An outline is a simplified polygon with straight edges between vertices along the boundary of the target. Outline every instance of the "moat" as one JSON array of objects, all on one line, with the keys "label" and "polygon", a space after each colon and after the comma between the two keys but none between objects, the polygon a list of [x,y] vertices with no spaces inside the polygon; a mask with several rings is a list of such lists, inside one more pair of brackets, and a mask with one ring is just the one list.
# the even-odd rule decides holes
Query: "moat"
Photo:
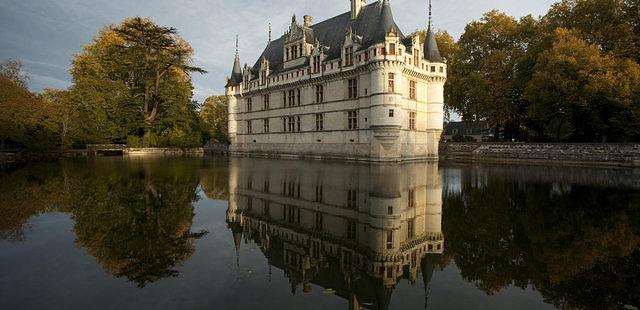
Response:
[{"label": "moat", "polygon": [[5,166],[0,171],[0,309],[389,309],[542,309],[565,308],[603,309],[640,308],[640,170],[422,162],[401,164],[355,164],[335,162],[233,158],[100,157]]}]

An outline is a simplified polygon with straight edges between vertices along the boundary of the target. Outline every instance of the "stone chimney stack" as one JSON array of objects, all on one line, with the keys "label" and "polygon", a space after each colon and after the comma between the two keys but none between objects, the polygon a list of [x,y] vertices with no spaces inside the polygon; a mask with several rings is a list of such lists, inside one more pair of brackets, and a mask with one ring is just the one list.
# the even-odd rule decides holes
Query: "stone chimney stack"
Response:
[{"label": "stone chimney stack", "polygon": [[351,2],[351,19],[357,19],[358,16],[362,8],[365,4],[365,0],[350,0]]},{"label": "stone chimney stack", "polygon": [[308,15],[305,15],[304,18],[304,26],[307,27],[311,27],[311,26],[313,23],[313,17]]}]

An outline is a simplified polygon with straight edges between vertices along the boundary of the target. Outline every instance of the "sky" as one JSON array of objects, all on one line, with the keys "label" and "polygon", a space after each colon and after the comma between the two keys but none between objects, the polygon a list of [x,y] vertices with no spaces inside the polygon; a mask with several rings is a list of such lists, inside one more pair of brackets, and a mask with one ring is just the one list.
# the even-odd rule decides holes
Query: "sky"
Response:
[{"label": "sky", "polygon": [[[194,46],[196,64],[210,72],[204,75],[195,74],[193,78],[194,88],[194,98],[202,102],[207,96],[223,94],[225,78],[230,75],[235,52],[235,34],[239,35],[241,62],[253,65],[268,42],[268,23],[272,24],[273,38],[279,37],[288,29],[293,13],[298,16],[311,15],[316,23],[348,11],[351,7],[348,0],[110,0],[0,0],[0,61],[15,59],[21,61],[30,79],[30,90],[38,92],[46,88],[64,89],[70,86],[69,70],[72,57],[81,51],[105,25],[121,23],[126,17],[135,16],[150,17],[160,25],[176,27],[183,37]],[[456,39],[463,32],[466,24],[481,17],[486,11],[498,9],[516,17],[531,14],[536,17],[543,15],[556,0],[433,0],[434,28],[448,30]],[[390,0],[395,21],[405,34],[427,27],[427,0]],[[366,0],[367,4],[378,0]]]}]

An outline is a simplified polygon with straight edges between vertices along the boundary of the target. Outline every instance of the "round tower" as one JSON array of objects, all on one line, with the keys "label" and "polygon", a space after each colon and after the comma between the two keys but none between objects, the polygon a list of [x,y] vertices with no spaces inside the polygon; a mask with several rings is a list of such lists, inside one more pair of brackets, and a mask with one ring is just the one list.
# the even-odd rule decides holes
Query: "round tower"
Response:
[{"label": "round tower", "polygon": [[446,66],[445,61],[441,56],[438,47],[435,35],[432,28],[432,4],[429,0],[429,21],[426,38],[424,44],[424,55],[425,59],[428,63],[425,68],[428,72],[428,81],[426,86],[427,98],[427,125],[426,129],[427,133],[427,156],[437,158],[438,156],[438,147],[441,135],[443,131],[444,109],[444,85],[446,81]]},{"label": "round tower", "polygon": [[404,65],[400,58],[398,50],[400,46],[400,32],[394,21],[389,1],[385,0],[381,5],[380,15],[377,34],[385,52],[384,60],[376,63],[371,71],[371,104],[370,127],[373,135],[371,143],[371,157],[384,161],[399,161],[401,156],[401,141],[400,136],[403,123],[401,115],[402,109],[402,95],[400,90]]},{"label": "round tower", "polygon": [[230,77],[227,81],[225,92],[228,102],[228,138],[232,145],[235,143],[237,131],[237,96],[241,95],[242,91],[242,71],[240,62],[238,38],[236,35],[236,52],[232,72]]}]

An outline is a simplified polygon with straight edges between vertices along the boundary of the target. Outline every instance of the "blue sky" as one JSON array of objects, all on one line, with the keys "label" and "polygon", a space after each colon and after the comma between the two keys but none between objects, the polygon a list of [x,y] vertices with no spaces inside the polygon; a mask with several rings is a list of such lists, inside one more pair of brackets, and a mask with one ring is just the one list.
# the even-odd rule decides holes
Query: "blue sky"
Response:
[{"label": "blue sky", "polygon": [[[115,24],[130,16],[141,16],[150,17],[163,26],[174,26],[194,46],[196,64],[206,69],[208,74],[194,76],[195,98],[200,101],[208,96],[222,94],[225,77],[230,73],[234,55],[234,39],[236,34],[240,35],[241,62],[253,64],[267,43],[268,35],[268,23],[272,22],[273,38],[281,36],[288,26],[292,14],[313,16],[315,23],[350,10],[349,0],[108,0],[0,0],[0,60],[15,59],[22,61],[30,78],[30,88],[34,91],[40,91],[45,88],[65,88],[70,85],[68,72],[72,56],[81,51],[82,46],[90,43],[101,27],[110,24]],[[479,19],[483,13],[492,9],[498,9],[517,17],[529,14],[536,16],[543,15],[555,0],[434,0],[434,23],[436,28],[447,30],[455,37],[459,36],[468,22]],[[390,0],[396,22],[405,33],[427,27],[427,5],[425,0]],[[370,3],[377,0],[366,0]]]}]

